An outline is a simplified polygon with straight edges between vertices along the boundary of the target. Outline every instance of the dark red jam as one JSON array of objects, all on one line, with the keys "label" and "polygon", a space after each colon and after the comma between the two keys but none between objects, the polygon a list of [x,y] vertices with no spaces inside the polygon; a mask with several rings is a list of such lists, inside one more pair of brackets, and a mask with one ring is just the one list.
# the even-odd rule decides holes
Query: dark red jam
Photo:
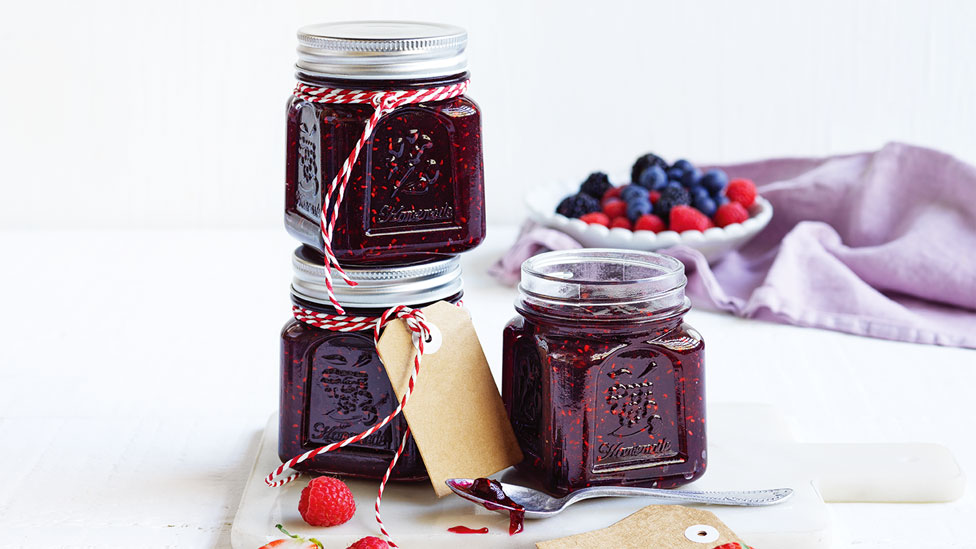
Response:
[{"label": "dark red jam", "polygon": [[[480,107],[464,95],[449,99],[400,107],[382,118],[362,150],[349,178],[332,241],[332,249],[342,265],[393,264],[436,259],[473,249],[485,236],[484,195]],[[359,137],[374,107],[364,104],[319,104],[292,97],[287,107],[287,143],[285,221],[288,231],[300,241],[322,250],[320,219],[325,191]],[[360,90],[425,88],[453,84],[467,79],[467,72],[435,79],[395,80],[345,80],[312,76],[299,72],[299,79],[307,84]]]},{"label": "dark red jam", "polygon": [[608,485],[670,488],[690,482],[704,474],[706,463],[704,369],[704,343],[700,335],[682,320],[689,307],[683,292],[685,281],[682,265],[672,258],[649,253],[602,250],[576,250],[538,255],[523,266],[519,314],[505,327],[503,339],[503,398],[525,458],[518,468],[538,478],[548,492],[560,495],[588,486]]},{"label": "dark red jam", "polygon": [[462,525],[452,527],[448,528],[449,532],[460,534],[485,534],[489,533],[489,529],[487,527],[483,527],[478,529],[475,529]]},{"label": "dark red jam", "polygon": [[458,482],[454,485],[483,500],[485,508],[491,510],[508,510],[510,517],[509,535],[515,535],[523,530],[525,510],[523,506],[513,500],[506,494],[498,481],[486,478],[477,478],[468,486],[461,486]]},{"label": "dark red jam", "polygon": [[[397,407],[397,398],[375,347],[372,329],[346,332],[327,330],[292,318],[284,327],[281,334],[281,365],[278,455],[285,461],[312,449],[352,437],[377,424]],[[379,479],[385,473],[403,437],[407,424],[402,414],[371,435],[355,443],[317,456],[294,466],[299,471]],[[371,280],[365,271],[349,270],[350,275],[364,286],[372,284],[375,291],[394,301],[407,298],[396,293],[398,287],[411,292],[420,302],[404,302],[414,307],[422,307],[439,300],[455,303],[460,300],[460,273],[456,258],[450,261],[400,268],[401,280]],[[293,259],[296,274],[292,287],[292,302],[305,309],[335,315],[335,310],[321,302],[327,301],[321,271],[323,267],[300,248]],[[404,450],[390,477],[399,480],[419,480],[427,478],[426,468],[412,437],[408,437]],[[376,307],[346,306],[346,315],[378,317],[389,307],[385,305]],[[339,293],[340,303],[356,297]],[[397,274],[380,273],[393,278]]]}]

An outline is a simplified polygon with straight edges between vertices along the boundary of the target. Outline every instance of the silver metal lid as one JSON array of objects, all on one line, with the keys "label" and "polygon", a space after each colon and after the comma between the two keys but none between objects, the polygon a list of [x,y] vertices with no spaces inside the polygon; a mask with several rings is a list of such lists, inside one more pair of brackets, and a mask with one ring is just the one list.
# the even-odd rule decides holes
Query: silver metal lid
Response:
[{"label": "silver metal lid", "polygon": [[445,24],[401,21],[352,21],[319,24],[302,27],[298,32],[298,68],[303,72],[330,77],[348,79],[406,79],[442,77],[461,73],[467,70],[467,57],[466,52],[467,32],[459,27]]},{"label": "silver metal lid", "polygon": [[[459,256],[455,256],[446,260],[412,265],[381,268],[344,268],[347,275],[359,285],[353,286],[346,284],[337,274],[333,273],[333,292],[344,308],[386,308],[402,304],[411,306],[435,302],[453,296],[463,289]],[[299,247],[293,254],[292,262],[294,274],[291,294],[303,300],[331,307],[325,280],[325,268],[320,257],[314,257],[305,251],[305,247]]]}]

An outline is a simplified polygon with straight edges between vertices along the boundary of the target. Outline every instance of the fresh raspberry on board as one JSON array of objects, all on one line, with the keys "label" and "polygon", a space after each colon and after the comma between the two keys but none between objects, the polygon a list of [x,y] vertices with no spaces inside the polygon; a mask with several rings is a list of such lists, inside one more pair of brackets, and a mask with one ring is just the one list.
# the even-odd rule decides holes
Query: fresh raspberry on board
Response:
[{"label": "fresh raspberry on board", "polygon": [[597,224],[609,227],[611,221],[610,217],[606,214],[601,212],[593,212],[586,214],[582,215],[579,219],[584,222],[590,224]]},{"label": "fresh raspberry on board", "polygon": [[634,225],[633,230],[637,231],[640,230],[644,230],[651,231],[655,233],[658,233],[666,230],[666,226],[663,220],[659,217],[653,214],[647,214],[638,218]]},{"label": "fresh raspberry on board", "polygon": [[369,536],[370,537],[365,537],[357,541],[346,549],[390,549],[390,544],[386,541],[377,537]]},{"label": "fresh raspberry on board", "polygon": [[717,546],[712,549],[754,549],[747,545],[736,542],[731,542],[718,546]]},{"label": "fresh raspberry on board", "polygon": [[611,219],[624,216],[626,215],[627,207],[627,203],[621,199],[615,198],[611,198],[603,201],[603,213]]},{"label": "fresh raspberry on board", "polygon": [[731,201],[739,203],[748,209],[755,201],[757,195],[757,191],[753,182],[747,179],[733,179],[728,185],[725,190],[725,194]]},{"label": "fresh raspberry on board", "polygon": [[659,200],[661,196],[660,192],[656,190],[653,190],[649,192],[649,198],[652,204],[656,204],[658,200]]},{"label": "fresh raspberry on board", "polygon": [[740,223],[745,221],[749,218],[749,214],[743,205],[734,201],[722,205],[718,208],[714,217],[714,221],[716,225],[723,228],[731,224]]},{"label": "fresh raspberry on board", "polygon": [[622,216],[620,217],[615,217],[611,222],[610,228],[623,228],[629,230],[633,229],[631,223],[627,217]]},{"label": "fresh raspberry on board", "polygon": [[356,506],[352,493],[346,484],[338,479],[326,476],[321,476],[311,480],[307,486],[302,490],[298,509],[303,519],[312,526],[334,526],[342,524],[351,519],[355,512]]},{"label": "fresh raspberry on board", "polygon": [[275,540],[257,549],[323,549],[322,543],[314,538],[305,539],[305,538],[292,534],[285,530],[281,524],[275,526],[284,534],[289,537],[286,539]]},{"label": "fresh raspberry on board", "polygon": [[710,221],[707,216],[691,206],[683,205],[676,205],[670,210],[669,225],[670,230],[677,232],[681,232],[691,230],[704,231],[709,228]]}]

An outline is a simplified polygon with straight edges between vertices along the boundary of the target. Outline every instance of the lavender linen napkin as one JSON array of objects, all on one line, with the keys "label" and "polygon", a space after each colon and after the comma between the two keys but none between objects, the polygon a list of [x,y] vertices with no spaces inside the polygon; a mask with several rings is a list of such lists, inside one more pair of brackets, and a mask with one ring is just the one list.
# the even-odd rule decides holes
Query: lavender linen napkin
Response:
[{"label": "lavender linen napkin", "polygon": [[[816,327],[893,340],[976,348],[976,169],[948,155],[921,147],[892,143],[878,151],[816,159],[775,159],[722,167],[732,176],[755,180],[761,194],[774,205],[774,216],[768,227],[745,246],[711,267],[699,252],[681,245],[665,251],[686,263],[689,275],[688,293],[696,306],[728,311],[739,316]],[[538,251],[580,246],[564,234],[528,223],[513,248],[492,268],[492,274],[507,284],[518,280],[518,264]]]}]

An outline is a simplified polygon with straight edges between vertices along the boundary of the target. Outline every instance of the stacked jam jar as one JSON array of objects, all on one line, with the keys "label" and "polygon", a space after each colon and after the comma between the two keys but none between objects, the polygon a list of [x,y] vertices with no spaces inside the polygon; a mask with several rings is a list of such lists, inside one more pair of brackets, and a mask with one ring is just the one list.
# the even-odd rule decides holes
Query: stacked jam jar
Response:
[{"label": "stacked jam jar", "polygon": [[[373,320],[393,306],[422,307],[441,300],[457,304],[463,294],[458,254],[477,247],[485,233],[480,107],[464,94],[468,81],[465,30],[440,24],[383,21],[332,23],[304,27],[298,31],[297,88],[287,105],[285,224],[289,233],[302,243],[293,254],[292,300],[297,310],[337,322],[314,325],[295,317],[282,330],[279,451],[282,461],[366,431],[393,411],[398,403],[373,342]],[[402,441],[407,425],[401,416],[374,433],[354,443],[294,465],[300,471],[381,478]],[[408,436],[391,479],[424,479],[428,473],[414,443]]]}]

